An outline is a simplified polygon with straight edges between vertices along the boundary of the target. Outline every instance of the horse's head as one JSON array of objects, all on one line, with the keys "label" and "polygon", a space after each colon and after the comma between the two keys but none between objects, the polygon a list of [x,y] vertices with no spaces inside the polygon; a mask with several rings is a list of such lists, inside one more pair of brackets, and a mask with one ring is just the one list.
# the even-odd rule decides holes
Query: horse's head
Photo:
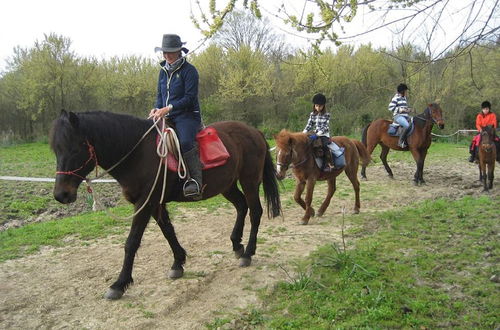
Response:
[{"label": "horse's head", "polygon": [[286,172],[292,161],[295,152],[293,148],[293,140],[289,131],[282,129],[275,137],[276,146],[277,170],[277,178],[281,181],[285,176]]},{"label": "horse's head", "polygon": [[[284,178],[287,170],[291,165],[297,165],[307,159],[305,151],[309,141],[305,133],[293,133],[284,129],[275,136],[277,161],[277,176],[280,180]],[[302,156],[304,160],[299,159]]]},{"label": "horse's head", "polygon": [[437,124],[440,129],[444,129],[444,122],[442,113],[442,109],[438,103],[432,103],[428,105],[428,107],[429,115],[433,122]]},{"label": "horse's head", "polygon": [[72,112],[67,113],[64,109],[58,119],[54,121],[50,136],[50,145],[56,156],[57,163],[56,168],[56,178],[54,190],[54,198],[58,201],[64,204],[71,203],[76,200],[77,190],[82,181],[95,168],[97,161],[95,152],[93,147],[81,132],[79,116]]},{"label": "horse's head", "polygon": [[480,135],[480,148],[486,152],[490,153],[495,146],[494,143],[495,134],[495,130],[493,126],[491,125],[487,125],[489,126],[482,127],[482,129]]}]

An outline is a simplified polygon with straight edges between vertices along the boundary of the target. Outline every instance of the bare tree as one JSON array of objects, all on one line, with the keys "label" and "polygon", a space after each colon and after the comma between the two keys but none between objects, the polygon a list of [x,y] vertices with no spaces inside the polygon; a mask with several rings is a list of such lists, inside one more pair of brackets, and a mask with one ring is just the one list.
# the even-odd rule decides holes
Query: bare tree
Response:
[{"label": "bare tree", "polygon": [[268,18],[259,19],[252,15],[243,11],[236,10],[230,13],[226,18],[223,25],[214,36],[214,42],[226,50],[231,49],[239,51],[243,47],[248,47],[254,51],[258,51],[270,56],[281,58],[288,51],[288,47],[285,42],[285,39],[283,35],[276,34]]}]

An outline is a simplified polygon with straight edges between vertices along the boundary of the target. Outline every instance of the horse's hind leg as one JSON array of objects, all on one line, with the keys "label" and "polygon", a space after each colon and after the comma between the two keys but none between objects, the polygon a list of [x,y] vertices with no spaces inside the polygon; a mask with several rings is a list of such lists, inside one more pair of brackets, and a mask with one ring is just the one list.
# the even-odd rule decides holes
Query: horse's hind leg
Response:
[{"label": "horse's hind leg", "polygon": [[244,196],[235,183],[227,192],[223,193],[223,196],[232,203],[235,207],[237,212],[236,221],[232,232],[230,237],[232,242],[233,248],[236,258],[240,258],[244,252],[244,247],[241,243],[242,239],[245,218],[248,212],[248,206]]},{"label": "horse's hind leg", "polygon": [[255,182],[255,178],[249,179],[241,179],[240,177],[240,181],[244,194],[250,213],[250,220],[251,226],[249,238],[247,246],[245,250],[240,259],[240,266],[243,267],[249,266],[251,263],[251,257],[255,254],[256,248],[258,230],[260,225],[261,218],[263,211],[260,200],[259,195],[259,184]]},{"label": "horse's hind leg", "polygon": [[387,161],[387,156],[390,150],[391,149],[387,146],[381,143],[380,142],[381,149],[380,158],[384,166],[384,167],[390,178],[393,178],[393,174],[392,170],[388,164]]},{"label": "horse's hind leg", "polygon": [[358,214],[360,209],[360,183],[357,176],[357,166],[358,165],[350,167],[346,167],[345,171],[346,175],[349,179],[353,187],[355,194],[355,199],[354,214]]},{"label": "horse's hind leg", "polygon": [[173,279],[182,277],[184,271],[183,266],[185,262],[186,258],[186,253],[178,241],[175,233],[174,228],[170,220],[167,210],[165,209],[165,205],[159,205],[156,212],[153,212],[153,216],[157,222],[164,236],[167,240],[173,252],[174,258],[174,262],[171,267],[168,277]]},{"label": "horse's hind leg", "polygon": [[[371,156],[375,148],[376,144],[371,141],[368,141],[367,148],[366,146],[369,155]],[[361,176],[363,179],[367,179],[366,174],[366,165],[362,164],[361,172]]]},{"label": "horse's hind leg", "polygon": [[327,194],[324,201],[323,202],[318,211],[317,216],[320,217],[322,216],[328,207],[334,194],[336,190],[336,177],[332,177],[334,178],[330,178],[327,180],[328,184],[328,189]]},{"label": "horse's hind leg", "polygon": [[151,214],[151,208],[146,207],[134,217],[128,237],[125,246],[125,255],[122,269],[118,278],[111,286],[104,297],[107,299],[113,300],[121,298],[129,285],[133,283],[132,272],[135,255],[139,247],[145,229],[149,221]]}]

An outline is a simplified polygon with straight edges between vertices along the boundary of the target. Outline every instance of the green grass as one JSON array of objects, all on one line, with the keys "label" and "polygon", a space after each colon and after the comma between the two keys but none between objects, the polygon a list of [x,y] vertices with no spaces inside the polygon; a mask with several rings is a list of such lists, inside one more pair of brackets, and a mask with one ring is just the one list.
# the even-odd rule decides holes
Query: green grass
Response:
[{"label": "green grass", "polygon": [[[355,246],[345,251],[340,246],[328,245],[320,248],[301,266],[296,269],[297,275],[284,282],[279,283],[273,292],[262,297],[267,307],[237,318],[236,322],[243,327],[256,325],[268,329],[383,328],[497,328],[500,322],[499,311],[498,285],[489,280],[492,275],[500,273],[496,258],[500,251],[497,237],[499,226],[498,206],[500,198],[482,197],[478,199],[468,197],[457,201],[441,200],[424,202],[405,209],[368,216],[353,216],[348,220],[357,222],[357,228],[348,234],[347,241],[357,240]],[[227,318],[217,318],[208,328],[227,322]]]},{"label": "green grass", "polygon": [[55,176],[56,164],[55,156],[47,143],[38,142],[34,143],[23,144],[5,147],[0,147],[0,167],[2,176],[20,176],[43,177],[48,177],[50,178]]},{"label": "green grass", "polygon": [[[10,259],[17,258],[34,253],[39,251],[42,246],[51,246],[56,247],[66,245],[65,239],[69,236],[75,236],[78,240],[83,241],[101,238],[114,234],[120,234],[125,232],[130,226],[130,221],[118,220],[110,217],[103,212],[93,212],[56,220],[30,224],[17,228],[11,228],[4,231],[0,232],[0,262]],[[126,217],[132,213],[132,208],[128,206],[122,207],[111,209],[112,214],[118,217]]]}]

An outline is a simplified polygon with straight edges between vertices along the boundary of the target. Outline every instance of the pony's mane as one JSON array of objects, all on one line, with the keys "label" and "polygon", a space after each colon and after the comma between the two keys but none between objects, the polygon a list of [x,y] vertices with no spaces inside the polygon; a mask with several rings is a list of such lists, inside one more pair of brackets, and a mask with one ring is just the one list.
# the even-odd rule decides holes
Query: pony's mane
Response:
[{"label": "pony's mane", "polygon": [[276,136],[276,142],[277,146],[281,149],[285,148],[286,146],[289,142],[291,140],[297,143],[306,143],[308,142],[308,138],[306,134],[301,132],[291,132],[285,129],[282,129]]},{"label": "pony's mane", "polygon": [[152,121],[138,118],[130,115],[99,111],[91,111],[89,112],[74,113],[78,118],[78,129],[75,129],[69,121],[68,115],[62,115],[54,120],[50,135],[50,145],[52,150],[56,151],[56,149],[69,150],[77,134],[81,135],[97,148],[101,148],[110,153],[123,156],[124,152],[128,152],[130,146],[134,146],[148,129],[152,125]]}]

